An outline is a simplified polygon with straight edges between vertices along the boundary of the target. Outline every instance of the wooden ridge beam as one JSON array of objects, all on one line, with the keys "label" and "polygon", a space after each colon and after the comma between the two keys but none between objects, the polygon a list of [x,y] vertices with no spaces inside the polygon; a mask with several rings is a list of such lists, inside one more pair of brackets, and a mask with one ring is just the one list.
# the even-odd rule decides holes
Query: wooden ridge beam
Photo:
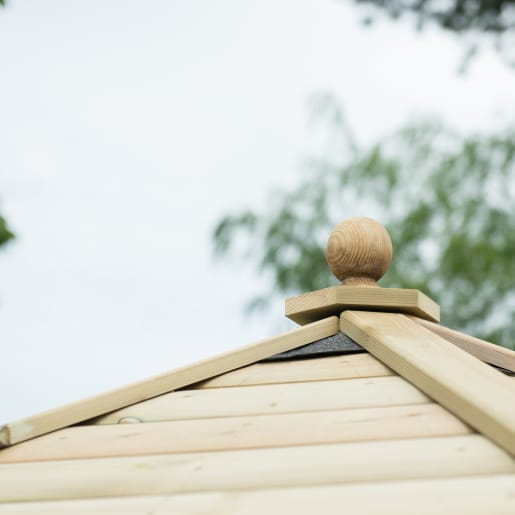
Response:
[{"label": "wooden ridge beam", "polygon": [[414,321],[438,335],[449,341],[463,350],[473,355],[482,361],[505,369],[515,373],[515,351],[506,348],[469,335],[465,334],[435,323],[415,317],[410,317]]},{"label": "wooden ridge beam", "polygon": [[340,316],[341,330],[399,374],[471,426],[491,439],[510,453],[515,455],[515,384],[510,379],[451,343],[415,322],[406,316],[398,314],[358,311],[346,311]]},{"label": "wooden ridge beam", "polygon": [[77,423],[103,414],[209,378],[297,347],[311,343],[319,339],[336,334],[339,330],[337,317],[330,317],[300,328],[295,329],[284,334],[221,354],[215,357],[137,382],[121,388],[11,423],[0,427],[0,449]]}]

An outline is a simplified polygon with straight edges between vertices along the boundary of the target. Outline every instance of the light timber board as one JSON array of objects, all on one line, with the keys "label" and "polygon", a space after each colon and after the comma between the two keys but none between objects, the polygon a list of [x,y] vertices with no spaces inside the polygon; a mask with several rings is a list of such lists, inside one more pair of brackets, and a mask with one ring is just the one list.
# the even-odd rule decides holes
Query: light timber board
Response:
[{"label": "light timber board", "polygon": [[131,497],[124,497],[84,500],[39,502],[0,505],[0,514],[19,515],[25,514],[52,515],[86,514],[161,515],[175,513],[183,515],[213,514],[234,515],[282,515],[291,513],[297,515],[312,515],[316,513],[327,515],[340,515],[347,512],[356,515],[431,515],[454,514],[481,515],[489,514],[512,515],[515,511],[515,474],[474,477],[358,484],[315,487],[280,488],[267,490]]},{"label": "light timber board", "polygon": [[515,351],[511,350],[451,329],[432,322],[420,319],[416,317],[411,317],[414,321],[454,344],[463,350],[483,361],[497,366],[515,372]]},{"label": "light timber board", "polygon": [[260,342],[230,351],[220,355],[140,382],[71,404],[8,424],[0,428],[0,447],[7,446],[53,431],[156,396],[214,376],[249,364],[285,351],[310,343],[338,332],[338,319],[334,316],[309,325]]},{"label": "light timber board", "polygon": [[342,286],[341,285],[299,295],[286,300],[286,316],[301,325],[309,323],[331,315],[338,315],[343,311],[348,309],[357,310],[362,309],[404,313],[414,315],[418,317],[438,322],[440,318],[440,308],[435,302],[418,290],[393,288]]},{"label": "light timber board", "polygon": [[515,386],[509,378],[439,336],[428,330],[404,315],[354,311],[347,311],[341,314],[341,329],[382,361],[463,420],[511,453],[515,455]]},{"label": "light timber board", "polygon": [[168,422],[163,422],[70,427],[0,451],[0,463],[119,456],[259,448],[344,442],[446,436],[467,434],[472,431],[458,419],[436,404],[417,404],[419,405],[370,408],[254,416],[183,420]]},{"label": "light timber board", "polygon": [[298,382],[346,379],[389,376],[394,373],[374,357],[367,353],[355,354],[276,362],[258,363],[244,367],[187,387],[188,389],[229,387],[238,386],[250,386],[262,384],[272,384]]},{"label": "light timber board", "polygon": [[397,376],[379,378],[368,378],[347,380],[251,386],[200,390],[186,390],[168,393],[97,418],[87,423],[108,424],[116,424],[128,417],[133,417],[143,422],[235,416],[243,416],[280,413],[318,411],[353,408],[426,403],[430,402],[429,398],[405,380]]},{"label": "light timber board", "polygon": [[515,460],[481,435],[466,436],[337,444],[221,452],[114,458],[7,464],[0,465],[0,502],[26,501],[181,493],[207,491],[252,490],[270,488],[394,480],[515,473]]}]

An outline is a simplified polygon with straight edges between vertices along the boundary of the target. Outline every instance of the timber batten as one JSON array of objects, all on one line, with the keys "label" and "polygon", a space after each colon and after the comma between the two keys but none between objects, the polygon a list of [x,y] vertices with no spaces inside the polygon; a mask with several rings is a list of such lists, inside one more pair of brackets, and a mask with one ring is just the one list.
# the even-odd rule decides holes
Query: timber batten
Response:
[{"label": "timber batten", "polygon": [[404,315],[348,311],[341,314],[341,328],[348,333],[365,348],[419,388],[508,451],[515,456],[515,411],[512,406],[515,395],[515,387],[510,379],[428,330],[421,328],[414,322]]},{"label": "timber batten", "polygon": [[4,440],[1,445],[9,446],[103,414],[156,396],[249,364],[271,356],[334,334],[339,330],[337,317],[330,317],[309,325],[249,346],[230,351],[213,358],[188,366],[112,391],[6,425],[2,428]]}]

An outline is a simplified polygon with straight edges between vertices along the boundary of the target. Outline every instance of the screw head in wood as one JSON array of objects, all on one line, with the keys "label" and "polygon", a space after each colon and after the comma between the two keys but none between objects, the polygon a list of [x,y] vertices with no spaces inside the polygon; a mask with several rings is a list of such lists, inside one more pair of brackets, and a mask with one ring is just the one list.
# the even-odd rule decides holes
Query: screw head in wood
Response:
[{"label": "screw head in wood", "polygon": [[356,217],[347,220],[337,225],[328,239],[326,254],[327,261],[332,272],[344,285],[363,286],[379,286],[375,283],[386,273],[392,258],[392,245],[390,237],[384,226],[372,219],[363,217]]}]

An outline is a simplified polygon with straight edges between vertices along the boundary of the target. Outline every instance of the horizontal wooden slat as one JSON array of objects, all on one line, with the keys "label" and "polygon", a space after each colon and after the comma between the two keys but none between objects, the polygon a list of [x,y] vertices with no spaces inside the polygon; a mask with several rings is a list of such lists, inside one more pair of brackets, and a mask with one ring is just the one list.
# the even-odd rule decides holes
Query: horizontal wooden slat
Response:
[{"label": "horizontal wooden slat", "polygon": [[192,515],[207,514],[240,515],[282,515],[286,514],[309,515],[320,513],[327,515],[340,515],[345,512],[354,515],[432,515],[452,514],[481,515],[489,514],[512,515],[515,511],[515,474],[461,478],[373,483],[304,488],[292,488],[251,491],[172,495],[168,496],[126,497],[86,500],[25,503],[0,505],[0,514],[19,515],[25,514],[54,515],[114,514],[127,515],[158,515],[171,514]]},{"label": "horizontal wooden slat", "polygon": [[0,463],[62,459],[171,453],[301,445],[358,441],[396,439],[467,434],[471,430],[455,417],[436,404],[420,404],[411,406],[400,406],[255,416],[184,420],[164,422],[73,427],[58,431],[4,450],[0,454]]},{"label": "horizontal wooden slat", "polygon": [[148,495],[205,491],[254,489],[425,478],[515,473],[515,461],[506,453],[480,435],[467,436],[354,443],[206,453],[196,453],[169,455],[7,464],[0,465],[0,502],[85,498],[130,495]]},{"label": "horizontal wooden slat", "polygon": [[391,370],[374,357],[367,353],[356,354],[277,362],[258,363],[244,367],[187,387],[188,389],[230,387],[235,386],[247,386],[263,384],[270,384],[345,379],[388,376],[394,374]]},{"label": "horizontal wooden slat", "polygon": [[503,347],[448,328],[432,322],[415,317],[410,317],[414,321],[449,341],[463,350],[475,356],[479,359],[483,361],[511,371],[515,373],[515,351]]},{"label": "horizontal wooden slat", "polygon": [[59,429],[150,398],[255,362],[282,352],[310,343],[338,332],[338,319],[333,316],[309,325],[257,343],[239,348],[176,370],[93,397],[2,426],[0,430],[0,447],[7,446]]},{"label": "horizontal wooden slat", "polygon": [[270,385],[266,385],[174,392],[119,410],[90,422],[100,424],[116,424],[128,418],[135,418],[143,422],[215,417],[244,416],[277,413],[301,412],[425,403],[430,402],[429,398],[400,377],[391,377]]},{"label": "horizontal wooden slat", "polygon": [[404,315],[358,311],[346,311],[341,316],[341,329],[369,351],[437,401],[475,428],[490,438],[509,452],[515,455],[515,386],[510,379]]}]

